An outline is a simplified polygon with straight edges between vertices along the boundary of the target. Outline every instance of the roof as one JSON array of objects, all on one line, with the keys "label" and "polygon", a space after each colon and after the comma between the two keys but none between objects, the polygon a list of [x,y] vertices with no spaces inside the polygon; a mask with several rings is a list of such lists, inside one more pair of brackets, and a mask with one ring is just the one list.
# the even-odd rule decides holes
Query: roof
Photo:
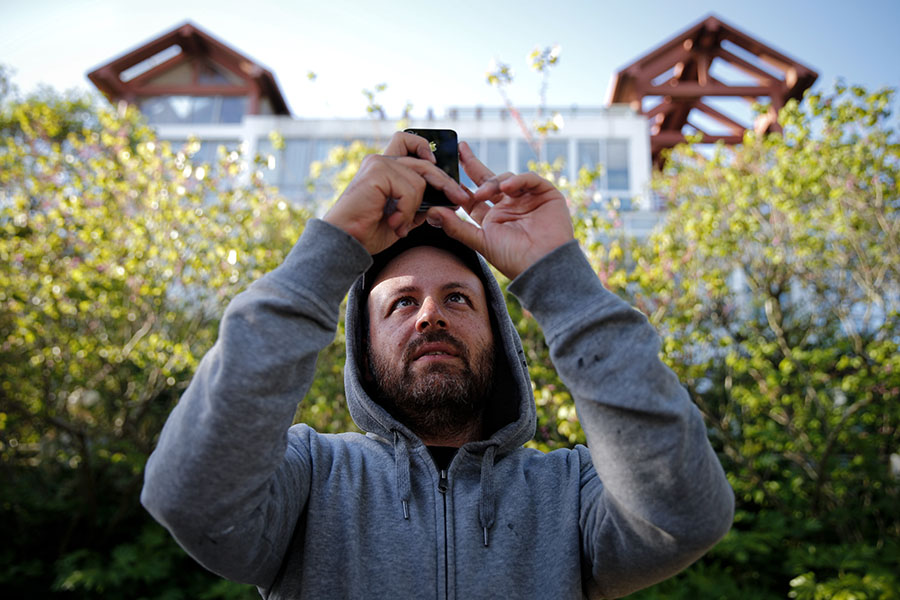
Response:
[{"label": "roof", "polygon": [[[773,108],[766,118],[754,124],[758,131],[778,130],[775,113],[790,99],[799,99],[818,77],[815,71],[711,14],[689,28],[616,72],[610,87],[609,103],[630,103],[635,109],[651,118],[651,146],[654,162],[659,163],[661,151],[685,140],[682,130],[686,126],[702,134],[704,142],[740,143],[744,132],[749,126],[711,106],[707,98],[742,98],[751,103],[760,98],[769,98]],[[718,136],[704,131],[691,116],[692,111],[699,111],[705,118],[724,128],[728,133]],[[738,72],[750,81],[733,84],[724,83],[713,73],[719,66]],[[652,107],[643,102],[645,98],[659,102]]]},{"label": "roof", "polygon": [[[272,72],[189,22],[185,22],[168,32],[91,71],[87,76],[110,101],[125,100],[131,102],[144,97],[167,95],[247,95],[252,99],[267,99],[275,114],[290,115],[290,111]],[[188,80],[165,77],[190,64],[193,74]],[[251,115],[256,106],[251,100]]]}]

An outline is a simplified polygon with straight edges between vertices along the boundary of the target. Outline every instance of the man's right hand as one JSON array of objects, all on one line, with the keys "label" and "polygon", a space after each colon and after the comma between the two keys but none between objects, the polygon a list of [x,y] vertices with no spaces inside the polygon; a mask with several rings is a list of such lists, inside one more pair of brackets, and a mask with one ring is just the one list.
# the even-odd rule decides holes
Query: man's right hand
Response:
[{"label": "man's right hand", "polygon": [[334,205],[322,219],[327,222],[342,229],[358,241],[373,255],[387,248],[425,220],[425,214],[418,212],[427,183],[441,190],[457,205],[466,203],[469,198],[467,191],[436,165],[427,140],[414,134],[399,132],[394,134],[383,155],[371,155],[363,159],[359,171]]}]

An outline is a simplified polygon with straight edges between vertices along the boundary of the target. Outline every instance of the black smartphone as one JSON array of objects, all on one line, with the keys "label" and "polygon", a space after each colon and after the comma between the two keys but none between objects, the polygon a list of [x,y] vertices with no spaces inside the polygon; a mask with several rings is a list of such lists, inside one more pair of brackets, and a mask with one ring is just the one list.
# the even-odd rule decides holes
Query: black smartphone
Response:
[{"label": "black smartphone", "polygon": [[[410,128],[403,131],[415,134],[427,140],[436,159],[437,166],[447,173],[454,181],[459,182],[459,163],[457,134],[454,130],[444,129],[432,129]],[[425,210],[433,206],[443,206],[456,207],[453,203],[447,199],[443,192],[429,184],[426,188],[419,210]]]}]

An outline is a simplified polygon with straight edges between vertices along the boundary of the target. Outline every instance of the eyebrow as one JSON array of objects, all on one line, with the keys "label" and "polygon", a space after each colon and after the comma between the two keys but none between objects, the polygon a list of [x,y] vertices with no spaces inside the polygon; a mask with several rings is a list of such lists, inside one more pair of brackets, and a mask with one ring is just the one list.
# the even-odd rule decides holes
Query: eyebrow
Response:
[{"label": "eyebrow", "polygon": [[[474,286],[461,282],[449,282],[441,286],[441,291],[448,291],[454,289],[475,290]],[[403,286],[391,291],[390,297],[394,297],[398,294],[406,294],[420,291],[421,287],[409,285],[410,286]]]},{"label": "eyebrow", "polygon": [[[422,291],[419,286],[407,285],[390,291],[389,295],[385,297],[382,310],[388,310],[393,304],[396,299],[404,294],[410,294]],[[452,281],[442,285],[440,290],[446,292],[452,290],[463,290],[473,296],[476,292],[476,288],[463,282],[456,281]]]}]

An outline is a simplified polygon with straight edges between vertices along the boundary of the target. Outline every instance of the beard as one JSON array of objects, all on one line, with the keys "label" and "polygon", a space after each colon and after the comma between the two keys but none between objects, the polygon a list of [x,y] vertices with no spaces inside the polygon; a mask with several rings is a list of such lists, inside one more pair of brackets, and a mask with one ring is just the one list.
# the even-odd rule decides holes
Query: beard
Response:
[{"label": "beard", "polygon": [[[481,418],[485,404],[493,389],[494,353],[493,343],[489,344],[472,358],[466,347],[453,336],[443,330],[434,330],[421,335],[408,345],[399,361],[374,354],[370,343],[367,351],[378,401],[395,418],[423,438],[434,438],[461,433]],[[441,342],[451,346],[462,364],[426,364],[413,371],[415,351],[425,343]]]}]

